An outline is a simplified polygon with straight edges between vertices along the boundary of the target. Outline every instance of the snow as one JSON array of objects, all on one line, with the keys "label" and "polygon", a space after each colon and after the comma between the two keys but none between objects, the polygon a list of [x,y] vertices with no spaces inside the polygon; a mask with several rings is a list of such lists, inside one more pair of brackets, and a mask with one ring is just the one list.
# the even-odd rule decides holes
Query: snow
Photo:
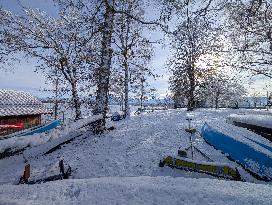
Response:
[{"label": "snow", "polygon": [[62,135],[57,138],[51,140],[44,144],[42,144],[39,146],[34,147],[24,152],[24,157],[28,159],[31,158],[43,155],[44,154],[58,145],[63,143],[76,137],[80,136],[86,131],[85,128],[86,126],[95,121],[103,118],[103,116],[101,115],[94,115],[96,116],[91,116],[84,119],[79,120],[73,123],[69,126],[68,125],[64,131],[62,131]]},{"label": "snow", "polygon": [[138,177],[107,177],[87,179],[84,180],[80,179],[67,180],[58,182],[54,182],[37,185],[22,185],[18,186],[14,185],[7,185],[0,187],[0,204],[11,204],[22,205],[26,204],[31,205],[38,204],[42,205],[55,204],[75,204],[79,205],[92,204],[163,204],[189,204],[193,205],[206,204],[270,204],[272,199],[271,190],[271,186],[265,185],[237,182],[219,180],[203,179],[199,179],[163,177],[157,177],[142,176]]},{"label": "snow", "polygon": [[231,123],[233,123],[233,121],[238,122],[254,125],[263,127],[272,129],[272,115],[265,115],[247,114],[242,114],[244,115],[238,114],[240,115],[235,114],[231,114],[228,118],[228,122]]},{"label": "snow", "polygon": [[[160,203],[173,204],[199,204],[203,202],[210,204],[268,204],[271,199],[271,185],[263,185],[267,182],[258,181],[244,171],[243,176],[248,183],[219,180],[212,176],[193,172],[188,172],[167,167],[160,168],[158,164],[163,157],[169,155],[175,157],[179,148],[184,149],[189,146],[190,136],[184,129],[188,127],[187,114],[194,116],[191,125],[199,131],[205,122],[218,127],[224,127],[233,134],[237,127],[226,123],[226,119],[228,115],[248,111],[224,109],[217,110],[207,109],[200,109],[193,112],[188,112],[183,109],[177,110],[158,110],[151,113],[146,113],[116,122],[110,122],[116,129],[100,135],[94,135],[86,129],[79,128],[86,123],[71,124],[58,131],[62,133],[48,142],[41,144],[39,150],[34,150],[38,147],[27,148],[23,154],[14,156],[0,160],[0,203],[31,204],[118,204],[156,204]],[[38,185],[25,185],[15,186],[23,172],[26,160],[31,166],[31,180],[41,179],[58,173],[58,162],[61,158],[72,167],[71,179],[63,181],[50,182]],[[222,153],[206,143],[198,132],[195,137],[194,145],[215,162],[229,165],[243,170],[238,164],[230,160]],[[46,155],[42,155],[40,150],[50,147],[53,141],[60,140],[59,136],[72,136],[77,128],[81,135],[68,144],[62,145],[60,149]],[[272,144],[258,135],[243,128],[238,128],[240,133],[246,132],[246,136],[270,146]],[[240,137],[237,133],[234,137]]]}]

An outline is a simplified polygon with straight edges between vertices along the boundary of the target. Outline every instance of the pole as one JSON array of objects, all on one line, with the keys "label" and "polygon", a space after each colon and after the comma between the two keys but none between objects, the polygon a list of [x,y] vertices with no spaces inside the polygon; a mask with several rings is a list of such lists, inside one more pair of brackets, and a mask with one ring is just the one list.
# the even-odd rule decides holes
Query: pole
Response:
[{"label": "pole", "polygon": [[269,91],[267,91],[267,103],[266,108],[267,106],[267,112],[269,109],[269,105],[268,107],[269,101]]},{"label": "pole", "polygon": [[194,153],[193,140],[193,134],[192,132],[190,138],[191,143],[191,147],[192,161],[194,158]]}]

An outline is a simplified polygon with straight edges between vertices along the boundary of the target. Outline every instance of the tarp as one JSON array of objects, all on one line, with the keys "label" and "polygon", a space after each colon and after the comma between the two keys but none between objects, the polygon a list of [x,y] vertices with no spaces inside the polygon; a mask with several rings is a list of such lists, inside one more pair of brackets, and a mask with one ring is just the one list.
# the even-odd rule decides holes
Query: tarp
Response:
[{"label": "tarp", "polygon": [[4,125],[0,125],[0,129],[4,129],[15,128],[23,128],[24,126],[24,124],[22,123],[18,123],[20,124],[12,124]]},{"label": "tarp", "polygon": [[272,180],[272,160],[269,156],[262,152],[258,151],[249,145],[237,140],[218,131],[212,128],[206,123],[205,123],[201,130],[201,134],[205,140],[216,148],[229,155],[231,159],[237,162],[253,173],[262,178],[268,180]]}]

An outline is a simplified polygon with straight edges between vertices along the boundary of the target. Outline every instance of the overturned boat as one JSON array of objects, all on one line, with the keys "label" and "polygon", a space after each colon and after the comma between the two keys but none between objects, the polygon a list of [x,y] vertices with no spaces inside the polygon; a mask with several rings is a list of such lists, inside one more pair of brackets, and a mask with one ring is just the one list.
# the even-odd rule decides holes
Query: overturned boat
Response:
[{"label": "overturned boat", "polygon": [[227,117],[227,122],[236,126],[245,128],[263,136],[264,137],[269,140],[272,141],[272,115],[266,115],[248,114],[231,114],[231,115]]},{"label": "overturned boat", "polygon": [[[254,141],[249,139],[245,136],[239,136],[239,140],[221,130],[214,129],[206,123],[205,123],[201,130],[201,134],[205,141],[217,149],[228,155],[229,158],[243,166],[243,167],[255,177],[267,181],[272,181],[272,153],[270,149],[267,149],[267,146],[263,146],[259,143],[254,143]],[[240,139],[243,137],[243,140]]]}]

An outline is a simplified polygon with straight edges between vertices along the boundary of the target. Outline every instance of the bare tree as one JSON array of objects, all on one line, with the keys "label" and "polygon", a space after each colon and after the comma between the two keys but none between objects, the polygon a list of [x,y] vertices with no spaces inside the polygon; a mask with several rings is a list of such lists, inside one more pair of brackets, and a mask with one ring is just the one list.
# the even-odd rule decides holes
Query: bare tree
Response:
[{"label": "bare tree", "polygon": [[[121,13],[116,19],[114,37],[115,55],[117,59],[116,66],[122,68],[116,71],[124,74],[119,75],[123,82],[124,92],[124,103],[125,117],[129,116],[129,93],[131,89],[130,87],[134,84],[138,82],[136,79],[137,74],[142,70],[141,68],[147,65],[151,58],[152,54],[152,47],[150,41],[143,36],[143,31],[146,27],[143,26],[140,22],[135,20],[131,18],[132,14],[135,18],[143,19],[144,10],[140,7],[141,1],[131,0],[127,0],[122,2],[123,3],[121,9],[125,13]],[[152,75],[152,71],[147,67],[145,74],[148,75]]]},{"label": "bare tree", "polygon": [[111,46],[114,21],[115,12],[114,7],[114,1],[110,2],[112,1],[103,0],[102,2],[104,9],[104,19],[102,32],[101,51],[101,57],[100,64],[99,68],[96,73],[98,84],[97,83],[96,100],[95,107],[93,113],[96,114],[102,114],[104,118],[102,122],[101,127],[105,127],[105,118],[107,113],[108,107],[108,101],[109,85],[110,75],[112,56],[112,44]]},{"label": "bare tree", "polygon": [[268,78],[272,78],[272,9],[272,2],[269,0],[251,0],[247,1],[235,1],[230,4],[227,8],[227,14],[229,26],[231,33],[230,37],[232,42],[233,54],[231,58],[233,66],[242,70],[248,71],[254,75],[260,75],[265,76]]},{"label": "bare tree", "polygon": [[94,114],[102,114],[104,118],[101,122],[101,128],[105,127],[105,121],[106,115],[108,108],[109,94],[109,90],[110,86],[109,86],[111,70],[113,49],[112,46],[113,34],[115,23],[115,19],[116,15],[124,14],[128,16],[135,21],[137,21],[143,24],[152,24],[149,22],[147,22],[132,15],[125,10],[123,10],[119,7],[123,4],[121,0],[103,0],[100,5],[103,12],[103,16],[102,21],[103,23],[102,30],[101,51],[100,56],[101,58],[99,67],[96,73],[97,82],[96,99],[95,107],[93,111]]},{"label": "bare tree", "polygon": [[142,112],[144,104],[144,101],[148,99],[148,96],[150,92],[150,86],[147,81],[145,77],[146,76],[142,76],[139,81],[140,83],[134,88],[136,89],[134,93],[135,93],[135,97],[139,102],[140,108]]},{"label": "bare tree", "polygon": [[5,43],[5,32],[4,30],[5,26],[5,22],[3,17],[5,14],[4,10],[1,8],[1,4],[0,7],[0,69],[7,71],[8,71],[8,69],[12,64],[12,62],[19,60],[13,56],[11,55],[14,53],[14,49],[6,46]]},{"label": "bare tree", "polygon": [[177,94],[182,95],[186,98],[187,102],[187,110],[192,110],[196,105],[197,98],[199,94],[198,90],[205,79],[207,75],[212,74],[212,69],[208,67],[203,66],[199,63],[202,57],[213,52],[217,46],[216,46],[219,40],[210,20],[206,19],[206,16],[203,17],[199,15],[193,14],[196,12],[190,7],[193,6],[186,1],[181,13],[183,12],[183,18],[181,22],[177,25],[176,29],[171,37],[172,39],[172,45],[174,52],[173,58],[170,60],[169,65],[171,68],[173,76],[170,79],[170,90],[176,94],[174,94],[177,98]]},{"label": "bare tree", "polygon": [[224,69],[221,69],[217,68],[212,75],[208,76],[208,77],[203,85],[201,89],[201,100],[204,101],[206,106],[213,107],[217,109],[221,106],[222,107],[227,107],[231,106],[233,107],[234,102],[238,101],[239,102],[246,93],[246,90],[236,77],[231,77],[227,74],[226,74]]},{"label": "bare tree", "polygon": [[50,74],[52,69],[58,71],[63,79],[64,79],[69,83],[72,96],[73,105],[75,109],[75,120],[81,118],[81,112],[80,107],[81,105],[78,88],[78,84],[84,80],[91,79],[91,72],[94,68],[96,60],[95,57],[96,55],[94,47],[98,45],[94,44],[97,40],[95,35],[98,31],[96,27],[92,28],[86,19],[77,14],[77,10],[70,10],[69,13],[63,14],[61,12],[58,18],[53,18],[46,15],[46,13],[38,10],[26,9],[26,12],[24,16],[17,16],[8,11],[4,11],[3,16],[6,26],[3,32],[5,46],[11,48],[19,53],[25,54],[28,57],[35,57],[39,62],[37,69]]}]

